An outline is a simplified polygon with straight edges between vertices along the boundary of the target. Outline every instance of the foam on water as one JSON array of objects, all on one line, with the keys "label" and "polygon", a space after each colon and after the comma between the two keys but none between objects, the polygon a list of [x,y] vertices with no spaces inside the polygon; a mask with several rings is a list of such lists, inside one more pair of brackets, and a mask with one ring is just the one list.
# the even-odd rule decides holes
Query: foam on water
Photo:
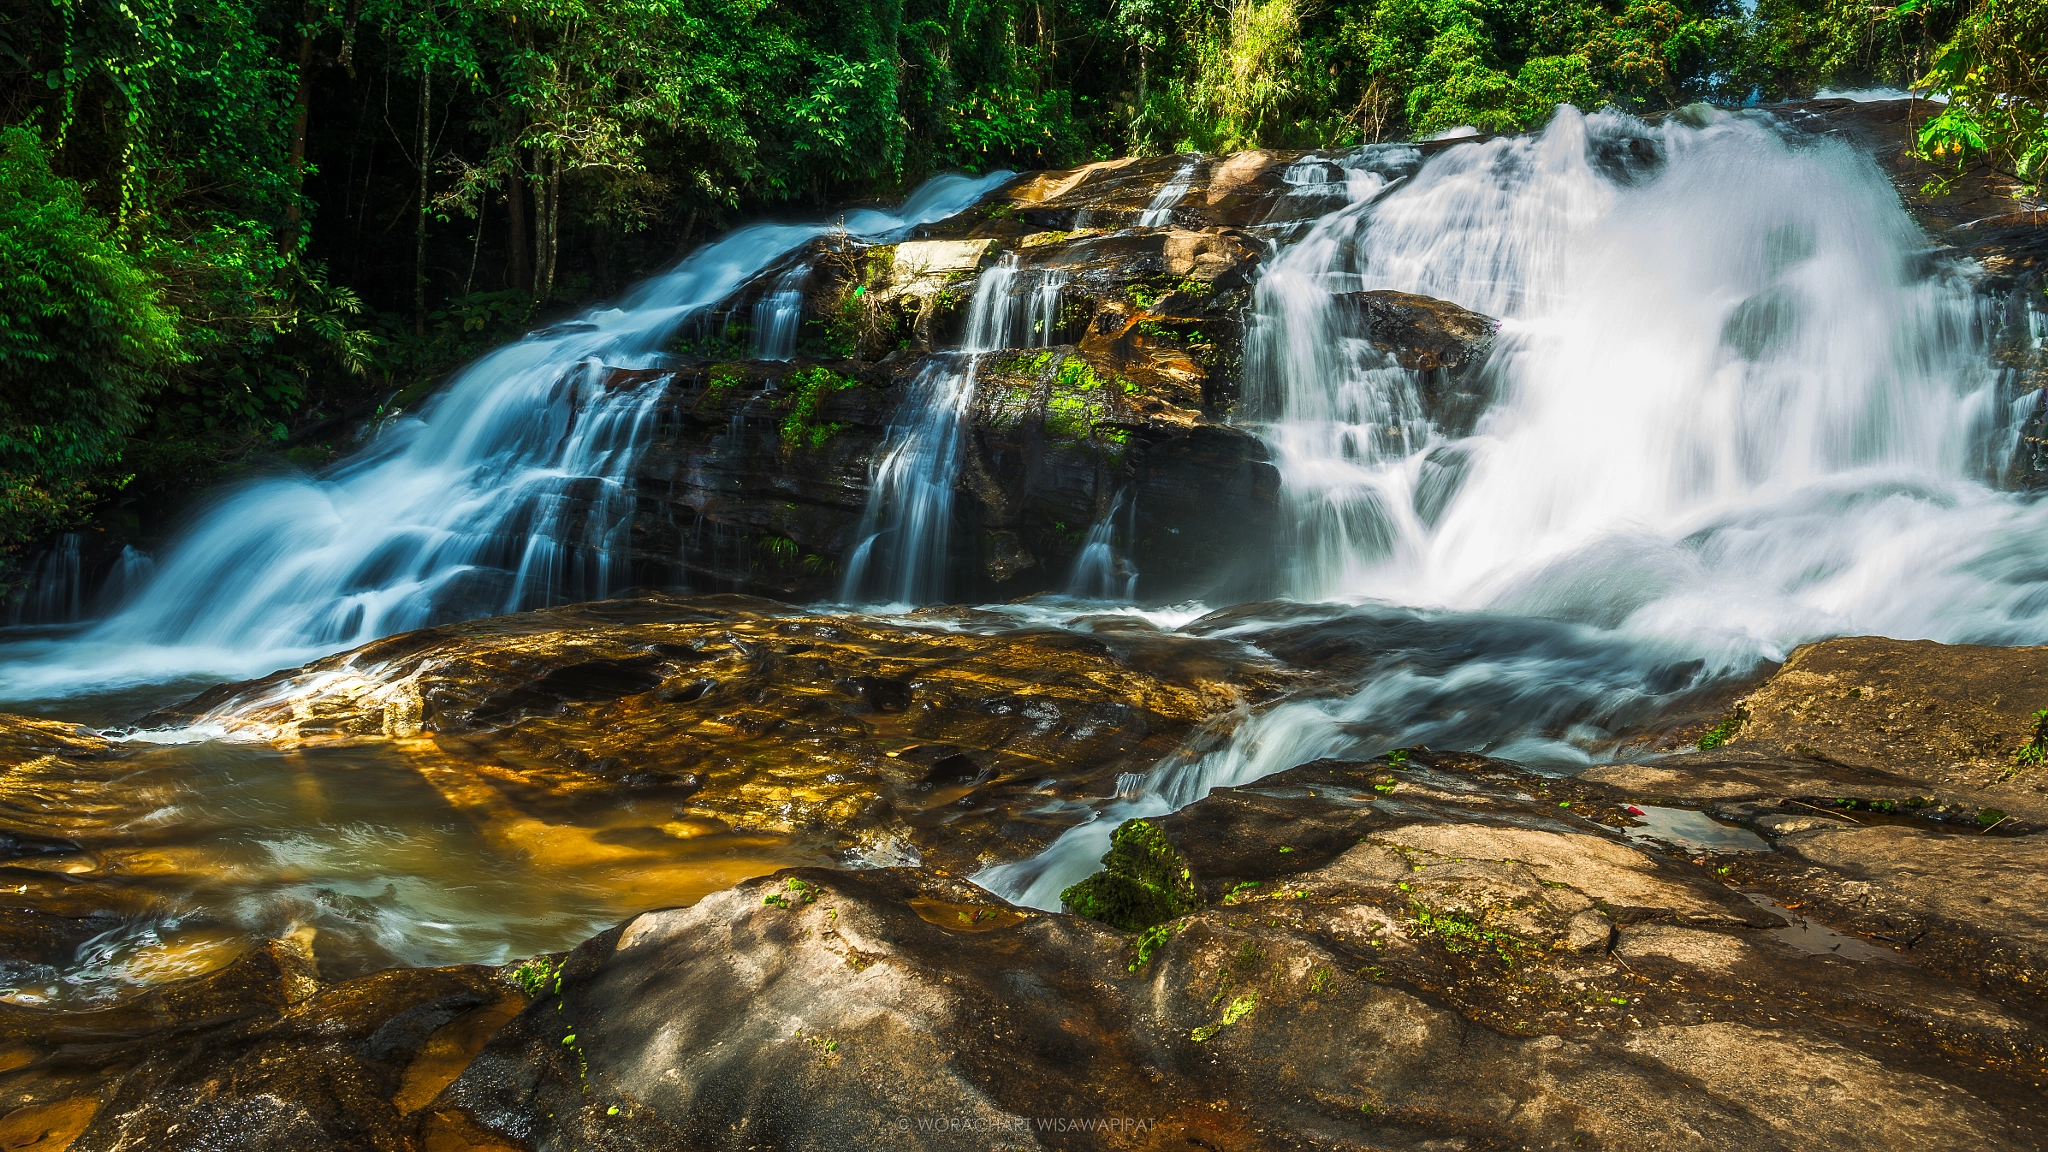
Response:
[{"label": "foam on water", "polygon": [[726,298],[786,253],[840,224],[861,238],[882,238],[962,211],[1008,175],[944,176],[926,183],[898,212],[856,211],[835,224],[760,224],[736,230],[634,289],[624,299],[496,350],[464,369],[418,412],[389,421],[363,451],[321,474],[260,480],[224,497],[176,540],[122,610],[80,637],[16,643],[0,666],[0,698],[25,699],[170,679],[195,672],[245,677],[434,622],[608,595],[630,579],[620,562],[631,511],[630,469],[664,384],[612,388],[607,369],[652,366],[679,323]]},{"label": "foam on water", "polygon": [[[1840,141],[1789,137],[1765,114],[1670,118],[1658,125],[1562,109],[1542,134],[1471,143],[1422,160],[1412,148],[1379,146],[1334,159],[1342,182],[1304,190],[1334,204],[1273,259],[1257,288],[1246,352],[1246,405],[1273,451],[1289,526],[1280,582],[1296,598],[1359,605],[1322,628],[1378,621],[1387,658],[1363,663],[1352,696],[1292,703],[1229,722],[1231,733],[1153,768],[1142,791],[1107,805],[1036,859],[989,868],[978,880],[1012,900],[1056,908],[1060,890],[1091,872],[1121,819],[1170,812],[1220,785],[1241,784],[1312,758],[1420,744],[1478,749],[1561,769],[1611,754],[1616,733],[1662,698],[1777,658],[1805,639],[1855,633],[2003,644],[2048,642],[2048,506],[1992,487],[2015,436],[2013,382],[1986,354],[1989,311],[1968,267],[1937,260],[1876,165]],[[1375,288],[1426,293],[1499,318],[1503,327],[1482,379],[1495,398],[1470,435],[1455,438],[1433,422],[1422,380],[1364,342],[1338,294]]]}]

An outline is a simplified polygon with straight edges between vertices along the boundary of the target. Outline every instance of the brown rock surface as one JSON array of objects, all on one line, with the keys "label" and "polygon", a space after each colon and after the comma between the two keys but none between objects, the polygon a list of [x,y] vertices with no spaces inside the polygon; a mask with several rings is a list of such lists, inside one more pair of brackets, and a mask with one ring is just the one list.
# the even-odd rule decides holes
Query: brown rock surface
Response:
[{"label": "brown rock surface", "polygon": [[[578,949],[561,971],[562,994],[534,1004],[493,1041],[434,1107],[535,1147],[947,1147],[966,1137],[992,1147],[1497,1147],[1694,1148],[2039,1148],[2034,1084],[2047,1070],[2038,1002],[2001,1003],[1920,968],[1910,949],[1867,945],[1869,960],[1807,945],[1784,913],[1728,887],[1726,857],[1616,835],[1632,819],[1614,793],[1476,757],[1414,753],[1402,763],[1321,761],[1207,799],[1155,823],[1205,893],[1199,908],[1140,938],[1066,916],[1013,912],[980,892],[912,870],[782,872],[682,910],[646,914]],[[1111,1139],[1057,1126],[1060,1118],[1120,1122]]]},{"label": "brown rock surface", "polygon": [[[630,795],[666,802],[674,814],[661,827],[640,829],[650,847],[726,829],[820,838],[841,852],[867,850],[966,869],[993,852],[1025,853],[1086,814],[1036,815],[1059,798],[1113,795],[1118,774],[1143,769],[1176,748],[1197,724],[1270,697],[1301,678],[1230,643],[1165,633],[1134,620],[1095,635],[1039,627],[949,629],[949,609],[907,622],[809,613],[774,602],[733,596],[645,597],[518,614],[404,634],[257,681],[220,687],[148,723],[205,722],[282,745],[339,740],[405,740],[432,764],[443,793],[490,795],[466,802],[518,839],[577,824],[577,811],[603,798]],[[571,850],[560,831],[531,843],[532,851]]]},{"label": "brown rock surface", "polygon": [[[303,940],[259,941],[224,966],[91,1012],[0,1008],[0,1124],[76,1135],[72,1148],[581,1149],[927,1147],[1280,1147],[2041,1148],[2038,1085],[2048,1078],[2048,903],[2039,823],[1982,824],[1965,788],[1913,779],[1871,738],[1871,766],[1749,747],[1747,730],[1729,747],[1554,779],[1476,755],[1424,751],[1306,764],[1149,821],[1164,854],[1134,869],[1127,860],[1087,884],[1141,883],[1154,865],[1182,876],[1189,901],[1147,933],[1011,906],[934,868],[783,870],[676,909],[646,913],[524,973],[531,1003],[491,968],[404,969],[323,985]],[[1016,817],[1039,792],[1001,788],[1041,772],[1100,780],[1155,733],[1292,680],[1214,642],[1104,631],[1099,639],[1027,629],[949,634],[944,610],[923,626],[804,614],[769,602],[724,598],[626,600],[428,630],[201,699],[194,711],[290,742],[417,741],[528,805],[645,787],[674,792],[679,822],[753,809],[834,826],[834,799],[890,808],[944,869],[973,866],[951,835],[1021,855],[1058,829]],[[107,755],[89,733],[34,723],[3,729],[28,757]],[[1936,646],[1904,645],[1918,662],[1875,684],[1902,693],[1920,675],[1969,693]],[[1088,731],[1082,704],[1126,700],[1148,729]],[[1903,760],[1946,746],[1939,727],[1898,732]],[[943,785],[952,755],[983,767],[981,784]],[[869,775],[840,783],[816,755]],[[629,781],[675,767],[703,779]],[[1802,648],[1786,670],[1821,669]],[[947,755],[913,759],[939,735]]]},{"label": "brown rock surface", "polygon": [[[1792,763],[1801,773],[1843,781],[1841,788],[1876,773],[1892,777],[1881,795],[1907,800],[1901,792],[1931,797],[1936,792],[1977,809],[1996,808],[2038,823],[2048,822],[2048,767],[2023,762],[2020,753],[2035,737],[2034,713],[2048,706],[2048,648],[2009,648],[1863,637],[1823,641],[1797,648],[1778,671],[1736,706],[1734,735],[1721,749],[1664,762],[1681,769],[1697,759],[1775,757]],[[1826,789],[1805,785],[1803,791],[1826,793]]]},{"label": "brown rock surface", "polygon": [[526,997],[497,970],[478,967],[398,969],[323,988],[314,980],[306,957],[288,942],[273,942],[223,969],[115,1007],[91,1012],[47,1012],[9,1006],[0,1011],[0,1049],[11,1056],[0,1078],[0,1147],[78,1152],[136,1149],[270,1149],[411,1152],[424,1148],[419,1104],[453,1079],[492,1035],[526,1003]]}]

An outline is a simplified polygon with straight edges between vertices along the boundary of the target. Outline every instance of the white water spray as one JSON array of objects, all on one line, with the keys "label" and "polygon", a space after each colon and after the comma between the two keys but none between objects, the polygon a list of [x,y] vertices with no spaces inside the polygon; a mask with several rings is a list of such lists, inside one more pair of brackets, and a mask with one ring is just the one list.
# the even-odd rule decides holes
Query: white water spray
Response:
[{"label": "white water spray", "polygon": [[1120,531],[1127,542],[1135,535],[1135,502],[1120,493],[1112,502],[1109,511],[1091,527],[1075,560],[1066,589],[1067,595],[1079,599],[1128,602],[1134,599],[1139,573],[1126,556],[1119,555],[1116,546]]},{"label": "white water spray", "polygon": [[[1290,703],[1241,721],[1219,747],[1155,766],[1141,794],[1109,805],[1035,859],[988,869],[977,880],[1013,900],[1056,908],[1061,889],[1093,871],[1118,821],[1163,812],[1316,757],[1432,742],[1561,766],[1603,755],[1639,700],[1784,654],[1804,639],[1855,633],[1996,643],[2048,643],[2048,506],[1990,488],[2014,433],[2009,381],[1985,354],[1987,310],[1968,269],[1928,260],[1926,242],[1873,162],[1837,141],[1789,138],[1760,114],[1658,124],[1562,109],[1545,133],[1448,148],[1423,165],[1413,150],[1380,147],[1344,157],[1337,205],[1280,254],[1259,284],[1247,344],[1247,402],[1274,454],[1293,535],[1282,580],[1295,597],[1361,604],[1317,627],[1364,629],[1399,659],[1375,662],[1351,698]],[[1384,288],[1438,296],[1505,322],[1483,380],[1497,398],[1470,436],[1454,438],[1432,423],[1421,381],[1361,340],[1339,293]]]},{"label": "white water spray", "polygon": [[[727,297],[774,262],[833,225],[755,225],[737,230],[634,289],[625,299],[496,350],[463,370],[418,413],[390,421],[364,451],[320,475],[271,479],[247,486],[219,503],[169,549],[149,584],[119,613],[76,641],[19,646],[0,678],[0,692],[19,698],[190,674],[249,675],[434,622],[609,594],[629,579],[621,559],[631,510],[630,467],[664,385],[613,387],[608,369],[653,367],[678,324]],[[854,211],[841,222],[856,237],[881,239],[966,209],[1008,174],[940,177],[924,185],[898,213]]]},{"label": "white water spray", "polygon": [[1188,160],[1183,162],[1169,182],[1161,187],[1147,207],[1140,215],[1137,222],[1139,227],[1166,227],[1172,223],[1172,209],[1184,199],[1192,185],[1198,161]]}]

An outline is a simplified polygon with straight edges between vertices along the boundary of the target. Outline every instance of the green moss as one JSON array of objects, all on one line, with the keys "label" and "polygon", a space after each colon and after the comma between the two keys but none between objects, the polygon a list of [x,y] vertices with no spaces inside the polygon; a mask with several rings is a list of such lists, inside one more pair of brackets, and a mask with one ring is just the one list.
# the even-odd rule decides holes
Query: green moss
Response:
[{"label": "green moss", "polygon": [[1105,869],[1064,890],[1061,901],[1070,912],[1132,932],[1152,927],[1199,910],[1203,904],[1193,882],[1189,865],[1155,825],[1143,818],[1125,822],[1113,833],[1111,848],[1101,860]]},{"label": "green moss", "polygon": [[1206,1042],[1225,1028],[1235,1024],[1253,1012],[1256,1008],[1258,996],[1256,990],[1234,998],[1225,1009],[1219,1022],[1194,1029],[1190,1037],[1197,1043]]},{"label": "green moss", "polygon": [[1698,750],[1711,750],[1725,744],[1737,734],[1750,716],[1745,706],[1738,705],[1736,709],[1711,729],[1697,741]]},{"label": "green moss", "polygon": [[528,999],[536,999],[546,990],[550,980],[554,981],[558,992],[560,967],[545,956],[537,956],[524,961],[509,973],[509,977]]},{"label": "green moss", "polygon": [[858,387],[859,382],[820,365],[791,374],[787,380],[787,392],[780,406],[784,414],[780,424],[781,438],[786,447],[817,449],[848,425],[817,421],[817,411],[825,396],[833,392]]},{"label": "green moss", "polygon": [[1059,365],[1053,376],[1051,393],[1046,402],[1045,426],[1049,434],[1062,439],[1077,440],[1087,439],[1094,436],[1096,423],[1108,413],[1104,381],[1084,359],[1068,356]]},{"label": "green moss", "polygon": [[1127,967],[1128,972],[1135,973],[1148,964],[1154,953],[1183,926],[1178,923],[1165,923],[1148,928],[1138,937],[1134,944],[1134,958]]},{"label": "green moss", "polygon": [[704,402],[708,404],[723,404],[731,391],[745,380],[744,370],[737,365],[726,364],[714,366],[710,371],[703,397]]},{"label": "green moss", "polygon": [[1433,912],[1419,901],[1411,902],[1411,919],[1407,932],[1412,938],[1435,937],[1452,954],[1461,954],[1486,949],[1494,950],[1505,965],[1513,966],[1517,952],[1533,948],[1530,944],[1509,932],[1487,926],[1482,919],[1463,912]]},{"label": "green moss", "polygon": [[1127,286],[1126,294],[1131,301],[1142,308],[1149,309],[1168,294],[1169,290],[1162,289],[1155,285],[1137,283]]}]

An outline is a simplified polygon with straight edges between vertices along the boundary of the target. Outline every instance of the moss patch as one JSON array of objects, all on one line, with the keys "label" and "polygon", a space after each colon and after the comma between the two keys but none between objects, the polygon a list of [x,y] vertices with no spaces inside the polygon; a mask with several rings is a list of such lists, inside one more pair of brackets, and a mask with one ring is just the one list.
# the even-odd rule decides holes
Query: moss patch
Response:
[{"label": "moss patch", "polygon": [[1199,910],[1202,904],[1186,860],[1166,839],[1161,830],[1145,819],[1126,821],[1112,835],[1112,846],[1102,859],[1104,869],[1062,892],[1062,902],[1070,912],[1131,932],[1148,928]]},{"label": "moss patch", "polygon": [[780,427],[781,439],[786,447],[817,449],[848,426],[842,423],[821,422],[817,418],[817,411],[825,396],[832,392],[858,387],[860,382],[818,365],[790,375],[785,399],[780,406],[783,412]]},{"label": "moss patch", "polygon": [[1699,750],[1712,750],[1725,744],[1737,734],[1749,717],[1746,707],[1738,706],[1734,711],[1698,739],[1697,746]]}]

